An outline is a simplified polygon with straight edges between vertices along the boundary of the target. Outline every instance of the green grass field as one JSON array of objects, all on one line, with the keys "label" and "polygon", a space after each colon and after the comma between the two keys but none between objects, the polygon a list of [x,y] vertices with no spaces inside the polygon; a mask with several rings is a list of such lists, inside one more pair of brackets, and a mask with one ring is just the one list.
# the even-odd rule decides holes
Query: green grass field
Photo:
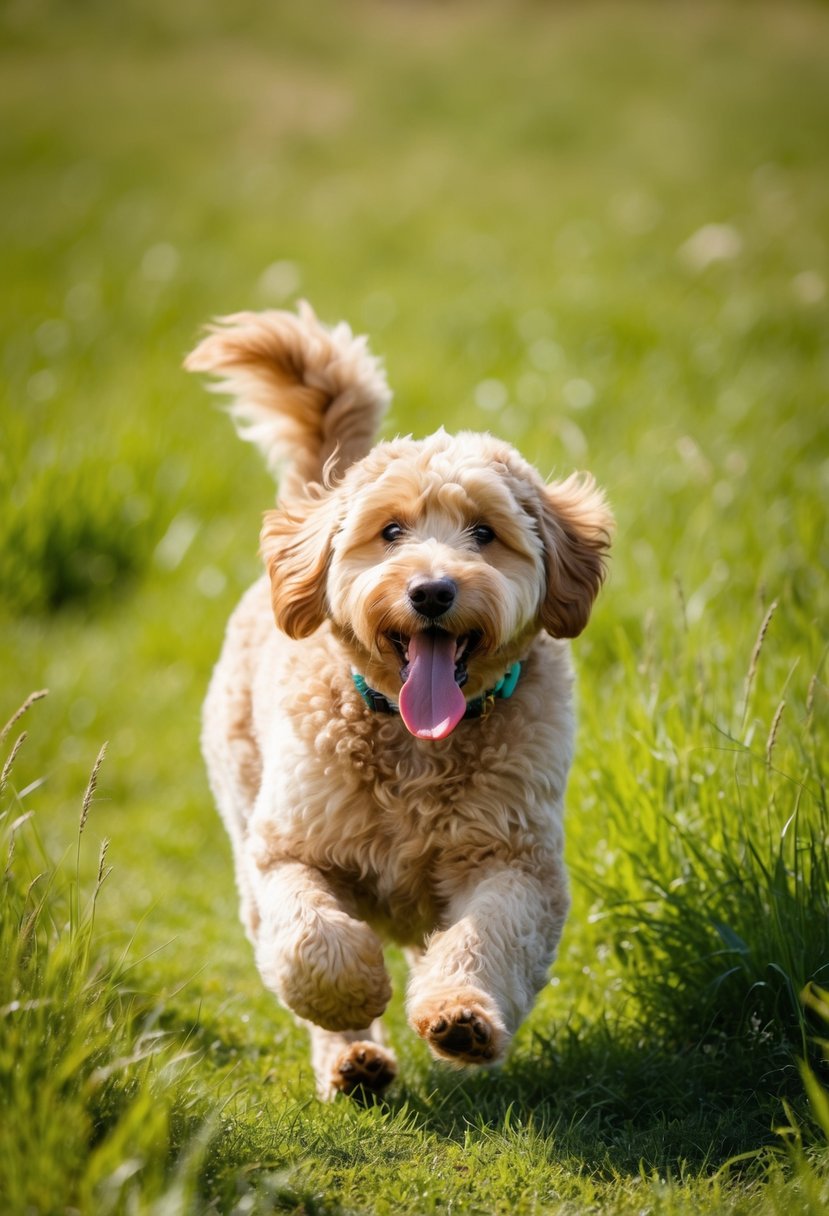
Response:
[{"label": "green grass field", "polygon": [[[826,783],[829,526],[829,9],[818,3],[339,2],[309,3],[9,0],[0,13],[0,304],[3,370],[0,418],[0,725],[37,689],[51,690],[10,727],[0,746],[3,882],[0,946],[0,1209],[5,1213],[568,1214],[823,1213],[829,1210],[829,875]],[[380,1107],[317,1103],[301,1033],[263,989],[237,919],[229,849],[209,797],[198,749],[200,703],[231,606],[256,573],[259,517],[274,495],[264,468],[180,362],[208,318],[245,307],[290,306],[303,295],[331,322],[345,316],[385,359],[396,397],[387,433],[473,427],[503,433],[547,475],[588,467],[606,488],[619,521],[611,572],[588,631],[578,642],[580,739],[567,802],[574,908],[549,985],[500,1073],[465,1077],[443,1073],[404,1026],[400,958],[390,1024],[403,1075]]]}]

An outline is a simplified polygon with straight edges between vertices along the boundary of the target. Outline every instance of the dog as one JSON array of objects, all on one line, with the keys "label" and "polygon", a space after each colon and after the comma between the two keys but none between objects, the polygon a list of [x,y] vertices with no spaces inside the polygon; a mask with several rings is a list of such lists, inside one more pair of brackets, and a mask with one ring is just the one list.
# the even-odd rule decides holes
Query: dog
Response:
[{"label": "dog", "polygon": [[264,984],[310,1030],[312,1063],[319,1097],[379,1095],[397,1074],[397,1064],[379,1022],[392,994],[382,952],[389,941],[403,946],[410,968],[406,1000],[408,1022],[437,1058],[457,1067],[497,1064],[547,979],[570,904],[563,852],[563,797],[573,750],[572,671],[567,641],[582,632],[604,577],[613,520],[603,494],[587,474],[548,484],[508,443],[474,432],[374,441],[391,396],[382,365],[344,322],[328,329],[304,303],[297,312],[245,312],[217,320],[186,360],[186,369],[218,377],[212,388],[232,397],[231,411],[241,436],[256,443],[279,478],[277,506],[264,514],[260,549],[267,573],[245,595],[232,616],[205,702],[202,743],[212,790],[232,842],[242,918]]}]

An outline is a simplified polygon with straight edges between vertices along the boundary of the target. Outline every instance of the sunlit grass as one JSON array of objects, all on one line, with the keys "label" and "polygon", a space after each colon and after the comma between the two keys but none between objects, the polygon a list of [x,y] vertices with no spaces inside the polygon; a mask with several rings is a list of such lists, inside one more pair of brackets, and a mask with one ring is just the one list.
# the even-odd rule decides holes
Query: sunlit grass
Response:
[{"label": "sunlit grass", "polygon": [[[160,1211],[757,1213],[823,1212],[827,1205],[822,998],[827,982],[826,646],[829,482],[826,241],[829,16],[820,5],[472,4],[265,6],[219,0],[171,5],[9,5],[1,17],[3,377],[0,412],[0,721],[36,686],[52,689],[3,740],[5,881],[2,914],[3,1201],[8,1210]],[[589,467],[607,489],[619,523],[610,576],[586,635],[576,643],[581,725],[567,821],[575,906],[553,977],[501,1074],[447,1079],[405,1028],[397,955],[391,1025],[403,1072],[386,1108],[317,1105],[301,1033],[263,990],[238,923],[228,847],[210,802],[197,745],[199,705],[232,603],[257,572],[258,519],[274,494],[264,469],[179,364],[208,317],[240,307],[290,306],[303,293],[326,320],[349,319],[385,358],[396,395],[388,431],[487,426],[517,443],[545,474]],[[108,740],[82,837],[77,832],[90,769]]]},{"label": "sunlit grass", "polygon": [[0,812],[0,847],[4,861],[0,931],[0,1088],[5,1116],[0,1127],[0,1192],[7,1212],[66,1210],[115,1212],[132,1196],[143,1204],[168,1191],[175,1169],[172,1122],[189,1124],[196,1145],[204,1110],[193,1111],[195,1099],[182,1082],[187,1054],[184,1044],[159,1030],[159,1010],[131,986],[129,962],[104,950],[94,924],[98,899],[112,871],[107,863],[107,840],[101,840],[94,880],[86,890],[80,876],[79,860],[91,812],[103,751],[93,765],[87,789],[79,801],[74,865],[56,866],[43,846],[35,817],[14,790],[27,736],[23,731],[5,757]]},{"label": "sunlit grass", "polygon": [[[602,761],[593,794],[608,812],[603,826],[605,854],[582,877],[597,895],[597,915],[613,923],[615,948],[646,1025],[680,1043],[752,1040],[755,1057],[771,1067],[775,1049],[807,1051],[808,1027],[802,997],[810,982],[825,982],[829,969],[829,876],[825,844],[829,830],[820,740],[825,730],[825,707],[814,703],[823,672],[784,672],[785,661],[797,666],[797,653],[776,659],[777,631],[765,638],[774,613],[771,607],[751,657],[746,646],[747,675],[741,687],[732,675],[730,691],[702,650],[695,651],[692,636],[681,641],[672,669],[637,654],[620,638],[619,649],[627,690],[624,745],[629,763]],[[774,696],[753,697],[758,667],[766,661],[785,679],[775,707]]]}]

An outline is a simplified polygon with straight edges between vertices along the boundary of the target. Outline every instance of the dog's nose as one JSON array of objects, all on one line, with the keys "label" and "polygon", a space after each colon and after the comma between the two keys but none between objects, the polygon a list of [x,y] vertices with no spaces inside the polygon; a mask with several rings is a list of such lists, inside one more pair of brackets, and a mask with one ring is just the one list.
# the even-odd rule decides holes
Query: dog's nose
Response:
[{"label": "dog's nose", "polygon": [[432,621],[447,612],[454,602],[457,594],[457,586],[448,576],[436,579],[421,577],[412,579],[407,589],[410,602],[417,612]]}]

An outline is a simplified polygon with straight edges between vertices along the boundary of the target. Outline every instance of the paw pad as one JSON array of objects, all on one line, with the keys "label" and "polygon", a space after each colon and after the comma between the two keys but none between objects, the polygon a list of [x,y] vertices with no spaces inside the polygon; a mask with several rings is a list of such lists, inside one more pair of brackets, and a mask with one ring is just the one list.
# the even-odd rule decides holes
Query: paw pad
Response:
[{"label": "paw pad", "polygon": [[444,1006],[435,1016],[420,1021],[417,1028],[436,1053],[450,1059],[459,1064],[485,1064],[495,1059],[497,1051],[493,1027],[483,1010],[473,1005]]},{"label": "paw pad", "polygon": [[389,1051],[378,1045],[367,1041],[352,1044],[341,1054],[335,1066],[332,1081],[335,1090],[352,1096],[367,1095],[377,1095],[389,1085],[396,1075],[397,1067],[394,1058]]}]

